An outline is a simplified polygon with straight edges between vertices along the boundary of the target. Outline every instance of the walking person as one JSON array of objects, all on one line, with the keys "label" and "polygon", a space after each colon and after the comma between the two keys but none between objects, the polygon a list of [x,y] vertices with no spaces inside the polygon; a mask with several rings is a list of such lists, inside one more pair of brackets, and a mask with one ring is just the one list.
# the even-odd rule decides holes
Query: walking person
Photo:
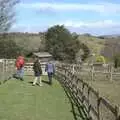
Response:
[{"label": "walking person", "polygon": [[35,58],[35,63],[34,61],[33,67],[35,78],[33,84],[34,85],[38,84],[37,83],[38,81],[39,86],[43,86],[42,85],[41,79],[42,71],[41,65],[38,58]]},{"label": "walking person", "polygon": [[54,64],[50,61],[46,64],[45,71],[46,73],[47,71],[48,76],[49,84],[52,85],[52,79],[55,72],[55,68]]},{"label": "walking person", "polygon": [[17,71],[16,69],[16,73],[14,73],[8,77],[8,78],[3,81],[3,83],[4,83],[11,79],[12,78],[18,79],[22,81],[25,79],[23,79],[24,73],[24,63],[25,65],[24,57],[21,55],[16,59],[15,64]]},{"label": "walking person", "polygon": [[25,65],[24,57],[23,56],[19,56],[16,60],[16,66],[17,70],[16,74],[15,74],[12,76],[23,81],[24,79],[23,80],[24,72],[24,63]]}]

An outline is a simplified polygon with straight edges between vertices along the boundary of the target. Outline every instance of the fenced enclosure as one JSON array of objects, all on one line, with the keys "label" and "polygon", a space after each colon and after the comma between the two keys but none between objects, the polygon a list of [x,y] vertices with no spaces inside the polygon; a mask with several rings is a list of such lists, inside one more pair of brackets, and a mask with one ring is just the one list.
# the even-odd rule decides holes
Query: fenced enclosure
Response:
[{"label": "fenced enclosure", "polygon": [[[87,117],[88,118],[94,120],[118,120],[120,119],[119,112],[119,107],[117,106],[112,105],[109,101],[99,95],[99,92],[96,91],[84,81],[77,76],[73,70],[74,70],[76,69],[72,67],[64,64],[58,64],[56,65],[57,69],[57,75],[59,80],[61,84],[67,88],[72,94],[73,96],[73,100],[74,98],[76,103],[77,101],[77,105],[79,108],[82,104],[84,110],[85,110]],[[81,67],[76,66],[79,68]],[[68,68],[69,66],[69,70]]]},{"label": "fenced enclosure", "polygon": [[[33,63],[31,62],[29,63],[25,63],[24,70],[25,70],[25,74],[28,75],[33,75],[34,74],[33,71]],[[44,75],[48,74],[45,72],[45,67],[46,63],[45,62],[41,62],[42,74]]]},{"label": "fenced enclosure", "polygon": [[0,59],[0,80],[4,80],[9,78],[15,71],[15,59]]},{"label": "fenced enclosure", "polygon": [[[16,70],[15,63],[15,59],[0,59],[0,80],[4,80],[9,78],[12,74],[14,74]],[[25,63],[24,69],[25,73],[25,75],[33,75],[34,74],[33,71],[33,63]],[[43,75],[44,75],[48,74],[45,72],[45,67],[46,63],[42,62],[41,64]]]},{"label": "fenced enclosure", "polygon": [[[60,64],[57,63],[56,66],[56,74],[61,84],[70,91],[70,93],[74,99],[76,106],[78,106],[78,110],[82,105],[82,108],[84,112],[84,116],[90,119],[90,118],[93,120],[120,120],[120,114],[119,107],[112,104],[107,100],[99,95],[99,92],[93,89],[89,84],[84,81],[86,79],[85,77],[87,74],[85,73],[89,73],[89,78],[91,78],[91,80],[95,80],[95,77],[93,73],[94,73],[97,71],[95,67],[93,69],[93,66],[84,65],[84,67],[80,65],[76,65]],[[15,72],[15,60],[13,59],[3,59],[1,60],[0,61],[0,79],[3,80],[8,78],[11,74]],[[31,74],[33,71],[32,69],[33,63],[26,63],[24,68],[26,73],[27,72]],[[105,70],[102,68],[101,67],[101,72],[102,74],[107,72],[108,78],[111,74],[111,68],[112,68],[112,75],[115,73],[112,67],[110,67],[109,65],[109,70],[107,66]],[[45,68],[45,62],[42,66],[43,72]],[[84,77],[80,77],[83,75]],[[100,69],[99,70],[100,72]],[[110,81],[110,78],[109,79]]]},{"label": "fenced enclosure", "polygon": [[95,64],[91,65],[85,64],[86,65],[82,64],[84,65],[74,64],[67,64],[61,63],[63,67],[64,66],[66,69],[70,69],[74,75],[75,73],[76,75],[81,77],[85,79],[88,78],[86,79],[90,78],[88,79],[93,81],[94,80],[100,79],[98,80],[107,80],[111,81],[115,80],[113,81],[117,80],[116,81],[120,79],[120,68],[115,69],[112,64],[102,64],[104,65],[100,64]]}]

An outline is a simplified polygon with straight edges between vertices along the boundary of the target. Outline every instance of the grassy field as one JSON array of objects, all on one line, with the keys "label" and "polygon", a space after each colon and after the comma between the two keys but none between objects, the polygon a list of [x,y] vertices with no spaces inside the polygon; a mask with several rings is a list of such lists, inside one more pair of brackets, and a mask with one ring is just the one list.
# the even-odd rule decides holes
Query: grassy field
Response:
[{"label": "grassy field", "polygon": [[105,39],[100,39],[96,37],[92,36],[87,37],[89,36],[80,35],[79,37],[79,41],[83,43],[88,46],[91,51],[91,53],[93,53],[97,54],[97,55],[101,53],[101,51],[105,46]]},{"label": "grassy field", "polygon": [[99,91],[101,97],[103,97],[110,101],[111,103],[115,105],[119,105],[120,107],[120,79],[119,81],[120,76],[114,76],[112,81],[110,81],[110,75],[108,79],[105,75],[101,74],[95,74],[94,79],[95,80],[91,80],[91,74],[87,72],[81,72],[79,76],[77,77],[81,78],[86,82],[93,88],[97,91]]},{"label": "grassy field", "polygon": [[99,91],[100,95],[101,96],[105,98],[111,102],[112,104],[119,105],[120,107],[120,83],[119,79],[117,78],[118,80],[114,80],[114,79],[113,77],[113,81],[111,81],[108,79],[106,79],[104,75],[96,75],[96,78],[95,76],[94,81],[92,81],[90,75],[86,74],[84,75],[82,75],[83,80],[84,80],[92,87],[97,91]]},{"label": "grassy field", "polygon": [[[71,105],[63,89],[57,81],[55,79],[52,86],[50,86],[44,82],[42,87],[38,86],[32,86],[31,82],[32,84],[33,77],[27,76],[26,76],[24,82],[15,80],[12,80],[8,81],[0,86],[0,120],[72,120],[74,119],[73,114],[71,111]],[[42,79],[46,81],[47,79],[48,78],[44,76]]]},{"label": "grassy field", "polygon": [[100,95],[101,96],[102,96],[107,99],[113,104],[118,105],[120,106],[120,81],[112,81],[114,82],[106,81],[87,81],[91,87],[92,86],[95,90],[99,91]]}]

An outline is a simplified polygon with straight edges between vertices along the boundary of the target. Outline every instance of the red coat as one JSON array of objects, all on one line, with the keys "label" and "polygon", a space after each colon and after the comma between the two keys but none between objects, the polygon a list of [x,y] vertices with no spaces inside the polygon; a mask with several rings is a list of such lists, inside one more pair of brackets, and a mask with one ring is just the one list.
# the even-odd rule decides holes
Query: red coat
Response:
[{"label": "red coat", "polygon": [[24,66],[24,57],[20,56],[19,56],[16,61],[16,65],[17,69],[19,69]]}]

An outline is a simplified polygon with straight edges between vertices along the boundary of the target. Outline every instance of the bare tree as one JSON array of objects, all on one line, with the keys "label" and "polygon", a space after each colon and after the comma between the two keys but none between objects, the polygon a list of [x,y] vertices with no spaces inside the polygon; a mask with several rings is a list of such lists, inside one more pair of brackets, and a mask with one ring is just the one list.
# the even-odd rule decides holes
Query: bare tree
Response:
[{"label": "bare tree", "polygon": [[20,0],[0,0],[0,33],[1,33],[5,32],[9,30],[14,20],[15,20],[14,17],[15,16],[14,7],[19,1]]},{"label": "bare tree", "polygon": [[16,0],[0,0],[0,58],[4,59],[5,58],[14,58],[16,55],[17,57],[17,55],[20,50],[19,46],[12,40],[12,36],[11,38],[7,33],[11,27],[11,26],[15,21],[15,9],[14,11],[15,5],[20,1]]}]

